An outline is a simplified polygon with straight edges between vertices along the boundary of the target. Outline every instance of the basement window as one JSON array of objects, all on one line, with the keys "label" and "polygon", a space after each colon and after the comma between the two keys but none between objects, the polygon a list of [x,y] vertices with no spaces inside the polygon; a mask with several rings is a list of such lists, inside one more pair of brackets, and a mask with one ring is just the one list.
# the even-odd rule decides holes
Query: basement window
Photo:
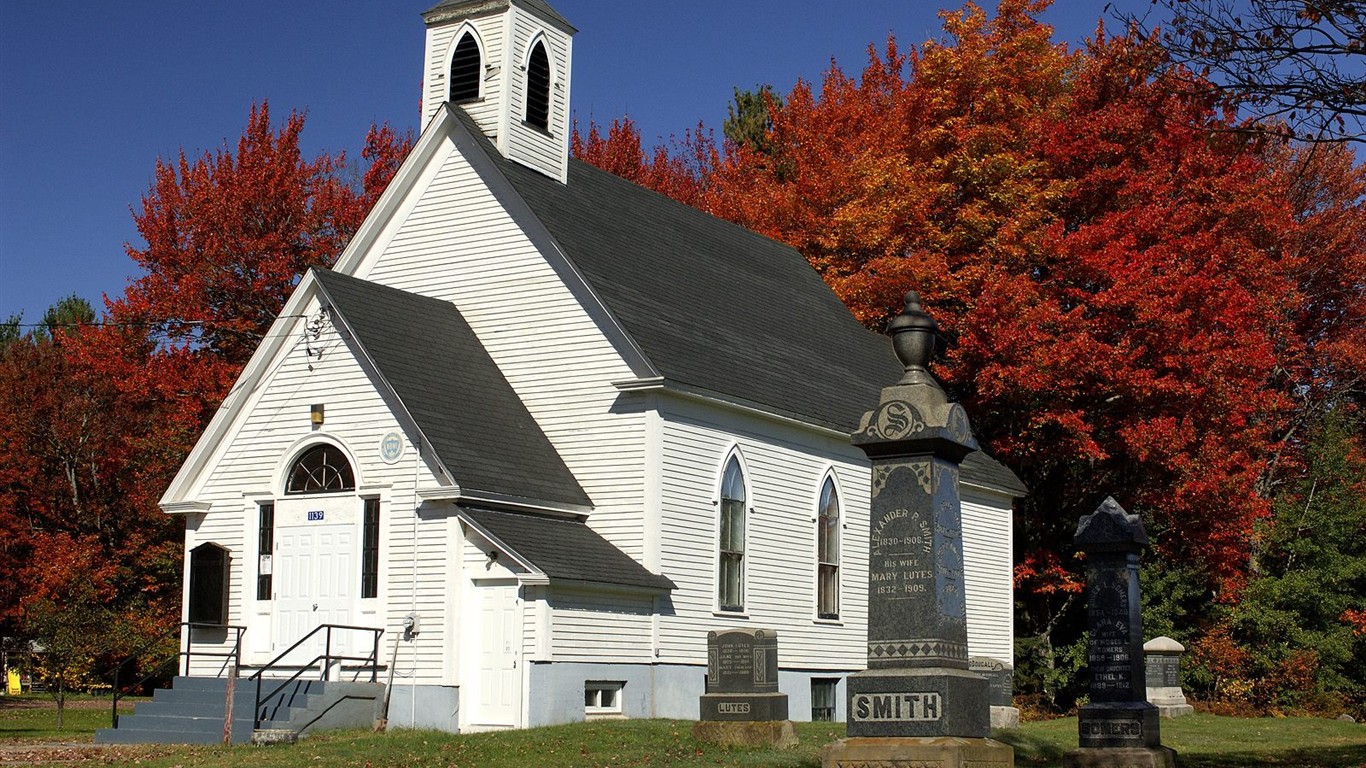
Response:
[{"label": "basement window", "polygon": [[839,680],[830,678],[813,678],[811,682],[812,722],[835,722],[837,693]]},{"label": "basement window", "polygon": [[587,718],[606,718],[622,716],[622,693],[625,683],[621,681],[585,681],[585,714]]}]

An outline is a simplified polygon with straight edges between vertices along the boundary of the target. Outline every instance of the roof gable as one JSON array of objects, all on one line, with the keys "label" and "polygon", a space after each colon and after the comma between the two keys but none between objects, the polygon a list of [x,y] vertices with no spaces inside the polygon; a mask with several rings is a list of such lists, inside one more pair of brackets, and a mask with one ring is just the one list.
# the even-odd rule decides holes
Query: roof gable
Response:
[{"label": "roof gable", "polygon": [[313,274],[339,318],[401,402],[463,492],[480,491],[494,495],[582,507],[592,505],[588,497],[453,304],[324,270],[314,270]]}]

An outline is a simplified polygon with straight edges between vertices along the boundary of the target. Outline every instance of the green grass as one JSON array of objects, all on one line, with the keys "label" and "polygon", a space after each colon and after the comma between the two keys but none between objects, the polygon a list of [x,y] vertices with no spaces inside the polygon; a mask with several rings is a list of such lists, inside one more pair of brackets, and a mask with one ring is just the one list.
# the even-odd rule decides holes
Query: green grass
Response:
[{"label": "green grass", "polygon": [[[427,731],[395,730],[381,736],[362,731],[324,733],[291,746],[253,747],[178,747],[156,746],[111,749],[104,758],[121,764],[135,761],[148,768],[180,766],[271,768],[410,765],[461,766],[484,768],[599,768],[603,766],[649,768],[675,767],[772,766],[779,768],[818,768],[821,746],[843,736],[843,725],[797,723],[801,745],[794,750],[728,749],[693,741],[689,721],[638,720],[587,723],[509,732],[455,736]],[[1360,768],[1366,765],[1366,725],[1307,718],[1245,719],[1198,715],[1162,722],[1163,742],[1178,751],[1183,768]],[[994,736],[1016,748],[1016,766],[1043,768],[1060,767],[1063,753],[1077,746],[1075,718],[1025,724],[1023,728],[997,732]],[[74,726],[60,733],[50,731],[53,709],[0,709],[0,750],[11,740],[43,738],[73,742]],[[85,736],[106,724],[107,710],[68,710],[90,724]]]},{"label": "green grass", "polygon": [[[1198,714],[1192,716],[1161,721],[1162,743],[1177,751],[1182,768],[1360,768],[1366,765],[1366,725],[1311,718],[1235,718]],[[997,732],[994,736],[1016,748],[1016,766],[1059,767],[1064,752],[1077,748],[1077,725],[1075,717],[1027,724],[1023,728]]]},{"label": "green grass", "polygon": [[[47,741],[90,742],[96,729],[110,726],[111,718],[109,697],[69,696],[63,716],[63,729],[57,730],[55,704],[50,696],[43,694],[27,694],[20,696],[0,696],[0,743]],[[134,700],[120,701],[120,712],[132,712]],[[96,702],[99,706],[91,707]]]}]

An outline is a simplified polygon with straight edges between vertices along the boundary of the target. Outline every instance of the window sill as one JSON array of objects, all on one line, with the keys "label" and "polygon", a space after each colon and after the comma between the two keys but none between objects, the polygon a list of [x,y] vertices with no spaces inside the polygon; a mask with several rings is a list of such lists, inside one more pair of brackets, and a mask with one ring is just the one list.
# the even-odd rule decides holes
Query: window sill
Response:
[{"label": "window sill", "polygon": [[712,614],[714,617],[742,619],[749,619],[750,617],[748,613],[743,611],[733,611],[721,610],[713,610]]},{"label": "window sill", "polygon": [[844,626],[844,622],[838,618],[821,618],[820,617],[812,619],[812,623],[817,625],[834,626]]},{"label": "window sill", "polygon": [[548,128],[543,128],[540,126],[524,120],[521,123],[523,127],[531,131],[535,132],[548,138],[555,138]]}]

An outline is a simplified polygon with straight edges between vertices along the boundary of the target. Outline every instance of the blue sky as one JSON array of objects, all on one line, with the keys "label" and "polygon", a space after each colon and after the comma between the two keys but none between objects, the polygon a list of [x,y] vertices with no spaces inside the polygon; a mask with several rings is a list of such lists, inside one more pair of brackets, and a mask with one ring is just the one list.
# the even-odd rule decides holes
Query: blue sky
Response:
[{"label": "blue sky", "polygon": [[[139,242],[130,214],[149,186],[156,158],[217,149],[239,137],[251,103],[268,99],[277,118],[294,109],[308,112],[303,141],[310,156],[323,149],[356,153],[371,122],[418,129],[423,26],[419,14],[436,0],[246,0],[215,2],[176,0],[77,1],[67,0],[0,0],[0,319],[21,311],[33,323],[52,302],[74,292],[102,307],[101,295],[119,295],[136,272],[123,244]],[[905,45],[941,36],[937,4],[915,0],[784,0],[550,0],[580,30],[575,39],[572,107],[581,122],[631,116],[650,145],[703,122],[718,130],[734,87],[770,83],[785,93],[798,78],[817,81],[833,57],[849,72],[861,70],[869,42],[883,43],[890,31]],[[1062,0],[1044,15],[1062,41],[1081,41],[1105,12],[1105,0]]]}]

